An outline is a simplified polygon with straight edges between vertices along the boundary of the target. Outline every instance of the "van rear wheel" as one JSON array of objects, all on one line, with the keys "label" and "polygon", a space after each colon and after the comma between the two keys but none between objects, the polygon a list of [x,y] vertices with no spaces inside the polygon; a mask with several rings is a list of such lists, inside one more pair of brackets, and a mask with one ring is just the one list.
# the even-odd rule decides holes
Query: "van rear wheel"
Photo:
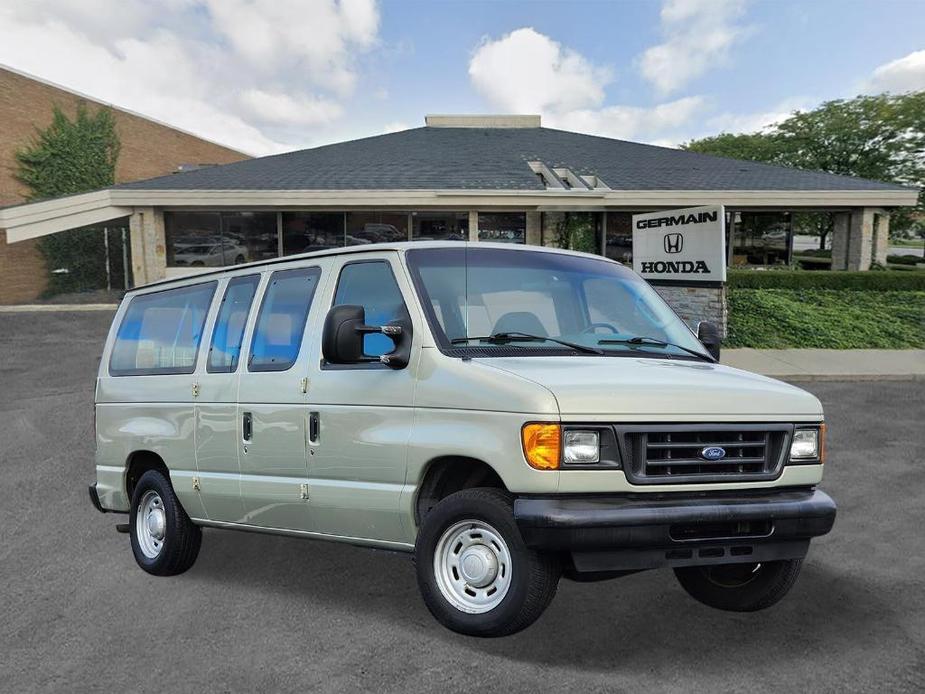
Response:
[{"label": "van rear wheel", "polygon": [[756,563],[732,564],[676,568],[675,573],[680,585],[695,599],[711,607],[728,611],[748,612],[762,610],[779,602],[791,589],[800,573],[802,563],[800,559]]},{"label": "van rear wheel", "polygon": [[540,616],[555,595],[561,570],[558,558],[533,551],[525,545],[513,517],[513,506],[509,493],[493,488],[477,488],[457,492],[440,501],[422,520],[415,549],[415,559],[418,582],[425,604],[437,620],[453,631],[473,636],[501,636],[511,634],[526,628]]},{"label": "van rear wheel", "polygon": [[129,531],[132,550],[136,561],[141,568],[151,574],[161,576],[177,575],[186,571],[194,564],[201,546],[201,529],[193,524],[179,502],[168,479],[159,470],[149,470],[142,475],[134,488],[130,514]]}]

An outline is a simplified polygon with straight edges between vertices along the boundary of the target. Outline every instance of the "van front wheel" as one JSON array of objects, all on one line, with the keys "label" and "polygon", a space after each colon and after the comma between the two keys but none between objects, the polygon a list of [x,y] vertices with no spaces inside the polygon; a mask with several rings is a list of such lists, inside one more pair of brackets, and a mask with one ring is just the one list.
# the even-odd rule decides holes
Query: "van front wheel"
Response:
[{"label": "van front wheel", "polygon": [[555,595],[561,571],[557,558],[533,551],[525,545],[514,520],[511,496],[504,491],[492,488],[475,488],[461,491],[448,496],[435,506],[423,519],[416,544],[415,559],[418,582],[425,604],[437,620],[453,631],[474,636],[501,636],[515,633],[532,624],[542,613]]},{"label": "van front wheel", "polygon": [[133,492],[130,515],[129,530],[132,550],[136,561],[143,570],[151,574],[161,576],[177,575],[186,571],[193,565],[198,555],[201,543],[201,529],[193,524],[179,502],[168,479],[158,470],[149,470],[143,474],[137,483]]}]

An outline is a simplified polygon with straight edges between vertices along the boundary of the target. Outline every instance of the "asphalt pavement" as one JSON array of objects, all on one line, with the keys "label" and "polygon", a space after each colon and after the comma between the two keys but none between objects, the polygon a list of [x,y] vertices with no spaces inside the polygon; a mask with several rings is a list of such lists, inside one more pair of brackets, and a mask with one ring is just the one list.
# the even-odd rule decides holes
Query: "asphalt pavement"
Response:
[{"label": "asphalt pavement", "polygon": [[206,529],[198,564],[179,578],[155,578],[135,567],[127,536],[114,532],[122,516],[97,514],[88,501],[86,487],[93,478],[92,384],[110,313],[0,314],[0,692],[62,691],[255,692],[294,691],[509,692],[638,692],[924,691],[925,683],[925,401],[922,382],[809,383],[805,386],[823,400],[829,424],[829,460],[823,487],[840,503],[834,533],[815,541],[796,587],[781,604],[758,614],[733,614],[712,610],[688,598],[668,571],[647,572],[598,584],[561,583],[559,594],[536,625],[510,638],[486,640],[457,636],[435,623],[419,598],[409,556],[327,543]]}]

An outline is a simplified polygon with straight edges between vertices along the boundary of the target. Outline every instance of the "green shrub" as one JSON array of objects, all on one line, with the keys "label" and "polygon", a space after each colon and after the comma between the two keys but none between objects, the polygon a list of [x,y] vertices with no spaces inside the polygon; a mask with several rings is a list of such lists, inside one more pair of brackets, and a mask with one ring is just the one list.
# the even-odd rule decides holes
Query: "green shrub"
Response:
[{"label": "green shrub", "polygon": [[[874,291],[850,289],[760,289],[735,288],[728,291],[729,317],[728,336],[724,346],[762,348],[900,349],[925,347],[925,291]],[[889,273],[873,273],[881,277]]]},{"label": "green shrub", "polygon": [[900,255],[892,254],[887,256],[887,261],[889,264],[910,265],[916,265],[925,261],[922,256],[911,254],[904,254]]},{"label": "green shrub", "polygon": [[728,285],[730,289],[815,289],[881,291],[925,291],[925,272],[846,272],[842,271],[824,272],[807,272],[788,270],[757,271],[753,270],[729,270],[728,275]]}]

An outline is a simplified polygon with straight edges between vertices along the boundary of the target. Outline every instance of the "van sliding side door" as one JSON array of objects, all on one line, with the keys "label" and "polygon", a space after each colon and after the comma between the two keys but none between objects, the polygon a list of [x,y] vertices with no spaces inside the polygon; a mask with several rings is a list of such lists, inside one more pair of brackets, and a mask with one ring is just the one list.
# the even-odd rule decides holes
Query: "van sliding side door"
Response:
[{"label": "van sliding side door", "polygon": [[244,523],[261,527],[309,531],[307,449],[308,427],[307,387],[308,364],[316,326],[324,318],[317,315],[315,296],[329,260],[321,258],[271,270],[261,298],[248,344],[246,363],[241,372],[238,394],[237,427]]}]

